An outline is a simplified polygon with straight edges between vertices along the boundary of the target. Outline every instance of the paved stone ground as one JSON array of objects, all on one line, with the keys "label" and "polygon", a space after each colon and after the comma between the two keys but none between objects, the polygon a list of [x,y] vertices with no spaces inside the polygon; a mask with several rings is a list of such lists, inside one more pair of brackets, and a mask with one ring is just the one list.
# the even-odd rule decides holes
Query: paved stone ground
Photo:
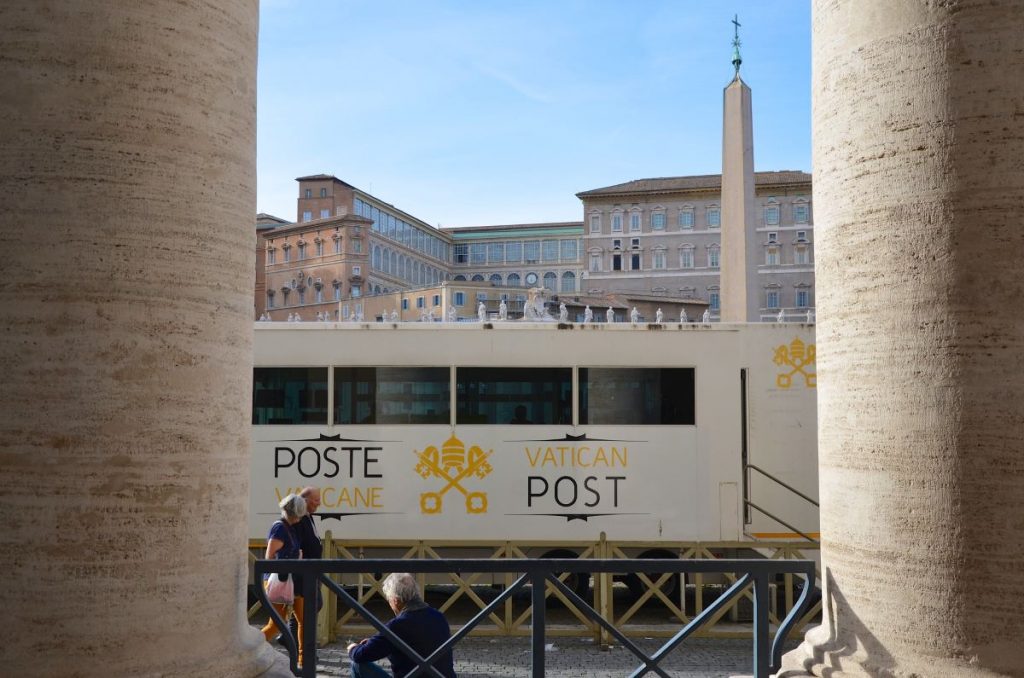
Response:
[{"label": "paved stone ground", "polygon": [[[639,666],[639,660],[619,645],[603,651],[589,639],[569,638],[550,639],[546,655],[546,676],[553,678],[618,678],[628,675]],[[686,678],[723,677],[752,674],[752,640],[690,638],[669,656],[662,665],[671,675]],[[505,638],[469,637],[460,642],[455,648],[455,668],[460,678],[529,678],[531,655],[528,638]],[[318,677],[350,676],[349,662],[343,643],[334,643],[318,651]],[[650,654],[662,645],[663,640],[640,640],[635,642]]]}]

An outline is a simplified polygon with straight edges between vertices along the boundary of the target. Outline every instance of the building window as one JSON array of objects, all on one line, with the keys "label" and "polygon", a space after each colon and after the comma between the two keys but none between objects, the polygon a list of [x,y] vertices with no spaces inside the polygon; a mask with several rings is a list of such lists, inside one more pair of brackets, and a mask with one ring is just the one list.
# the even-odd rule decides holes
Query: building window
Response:
[{"label": "building window", "polygon": [[796,242],[807,242],[807,230],[797,230],[796,233]]},{"label": "building window", "polygon": [[577,260],[577,241],[574,239],[568,239],[566,240],[562,240],[560,246],[560,258],[562,262],[573,262]]},{"label": "building window", "polygon": [[326,198],[327,196],[327,189],[322,187],[320,190],[320,197],[322,198]]},{"label": "building window", "polygon": [[799,265],[807,265],[809,262],[809,248],[801,246],[795,249],[795,263]]},{"label": "building window", "polygon": [[805,308],[809,306],[809,291],[805,289],[798,289],[796,293],[796,306],[801,308]]},{"label": "building window", "polygon": [[666,269],[666,254],[664,250],[657,250],[653,252],[653,269]]},{"label": "building window", "polygon": [[303,210],[302,220],[303,222],[307,222],[312,220],[312,211],[310,210],[305,210],[304,212]]},{"label": "building window", "polygon": [[709,208],[706,213],[707,226],[710,228],[716,228],[720,227],[720,209],[716,208]]},{"label": "building window", "polygon": [[600,215],[596,214],[590,216],[590,233],[601,233],[601,220]]},{"label": "building window", "polygon": [[479,243],[469,245],[469,254],[470,263],[476,265],[481,265],[486,263],[486,245]]},{"label": "building window", "polygon": [[461,291],[458,291],[453,293],[453,304],[456,306],[465,306],[465,293]]},{"label": "building window", "polygon": [[291,259],[291,248],[289,247],[285,247],[284,250],[284,262],[286,263],[290,261]]},{"label": "building window", "polygon": [[632,212],[630,215],[630,232],[637,232],[641,230],[641,216],[639,212]]},{"label": "building window", "polygon": [[638,238],[632,238],[631,241],[631,248],[634,249],[638,249],[640,246],[640,239]]},{"label": "building window", "polygon": [[315,243],[316,251],[316,256],[323,256],[323,241],[318,239]]},{"label": "building window", "polygon": [[545,273],[543,277],[543,286],[547,289],[551,291],[557,291],[557,281],[558,277],[556,273],[548,271],[550,272]]},{"label": "building window", "polygon": [[631,270],[638,271],[636,270],[641,270],[641,254],[637,253],[631,254]]},{"label": "building window", "polygon": [[540,251],[540,241],[536,240],[525,241],[524,246],[524,255],[527,263],[535,263],[539,261]]},{"label": "building window", "polygon": [[679,212],[678,219],[678,225],[681,230],[689,230],[693,228],[694,222],[694,213],[692,209],[684,209]]},{"label": "building window", "polygon": [[694,253],[692,248],[688,247],[680,250],[680,268],[694,268]]},{"label": "building window", "polygon": [[719,248],[715,247],[708,250],[708,266],[714,268],[718,268],[720,264],[720,252]]},{"label": "building window", "polygon": [[404,312],[404,310],[408,310],[409,306],[409,300],[406,298],[402,298],[401,301],[401,308]]},{"label": "building window", "polygon": [[454,263],[459,264],[468,264],[468,244],[455,244],[453,248],[453,253]]},{"label": "building window", "polygon": [[330,217],[330,209],[320,209],[320,217],[321,219],[325,219]]},{"label": "building window", "polygon": [[354,276],[361,276],[361,267],[360,265],[356,265],[354,266],[353,267],[352,272]]},{"label": "building window", "polygon": [[565,293],[575,291],[575,275],[571,272],[566,272],[562,274],[561,285],[561,292]]},{"label": "building window", "polygon": [[779,309],[779,292],[776,290],[768,290],[766,297],[766,307],[769,309]]},{"label": "building window", "polygon": [[521,283],[521,279],[519,273],[510,273],[507,278],[507,285],[513,287],[518,287]]},{"label": "building window", "polygon": [[589,270],[592,272],[601,272],[601,255],[598,253],[590,253],[590,261]]},{"label": "building window", "polygon": [[312,189],[308,188],[304,190],[304,196],[307,200],[308,199],[312,198]]},{"label": "building window", "polygon": [[622,271],[622,256],[619,252],[612,255],[612,271]]},{"label": "building window", "polygon": [[507,242],[505,248],[506,263],[519,263],[522,259],[522,243],[519,241]]},{"label": "building window", "polygon": [[334,254],[340,254],[341,252],[342,239],[339,236],[334,239]]},{"label": "building window", "polygon": [[614,232],[622,232],[622,215],[618,213],[612,215],[612,226],[611,230]]},{"label": "building window", "polygon": [[353,240],[353,253],[360,254],[362,250],[362,242],[359,240]]},{"label": "building window", "polygon": [[361,285],[357,284],[353,284],[351,287],[351,295],[353,298],[357,298],[361,296]]},{"label": "building window", "polygon": [[334,283],[333,287],[334,293],[334,301],[341,301],[342,289],[340,283]]},{"label": "building window", "polygon": [[301,288],[298,291],[299,302],[298,300],[299,305],[304,305],[305,303],[305,290]]},{"label": "building window", "polygon": [[504,243],[492,243],[488,245],[488,263],[504,263]]},{"label": "building window", "polygon": [[276,249],[268,249],[267,252],[267,264],[276,264]]},{"label": "building window", "polygon": [[499,274],[492,274],[489,279],[489,282],[498,286],[502,285],[502,276]]},{"label": "building window", "polygon": [[766,265],[773,266],[779,265],[779,247],[768,247],[766,250],[766,257],[765,261]]},{"label": "building window", "polygon": [[559,255],[559,242],[556,240],[544,240],[542,243],[542,253],[543,261],[548,262],[557,262]]},{"label": "building window", "polygon": [[651,226],[652,230],[664,230],[665,228],[666,216],[664,212],[656,212],[651,215]]},{"label": "building window", "polygon": [[379,247],[375,246],[373,250],[371,265],[373,269],[377,270],[381,270],[381,250]]},{"label": "building window", "polygon": [[317,287],[315,290],[316,303],[323,303],[324,301],[323,295],[323,291],[322,287]]},{"label": "building window", "polygon": [[764,212],[765,224],[771,226],[778,225],[780,218],[780,209],[778,205],[770,205],[765,208]]},{"label": "building window", "polygon": [[432,305],[436,307],[440,305],[440,295],[436,294],[432,296]]},{"label": "building window", "polygon": [[297,247],[298,251],[298,260],[304,260],[306,257],[306,247],[305,243],[299,243]]},{"label": "building window", "polygon": [[416,298],[416,307],[420,309],[425,308],[425,298],[422,296],[420,296]]},{"label": "building window", "polygon": [[274,309],[274,296],[275,296],[273,292],[267,292],[267,309]]},{"label": "building window", "polygon": [[621,249],[621,243],[622,243],[621,239],[613,239],[612,244],[613,249]]},{"label": "building window", "polygon": [[710,292],[709,297],[709,303],[710,309],[714,311],[718,311],[720,306],[720,301],[719,292]]},{"label": "building window", "polygon": [[809,217],[809,207],[807,204],[799,203],[794,205],[793,210],[794,218],[794,222],[800,224],[808,223]]}]

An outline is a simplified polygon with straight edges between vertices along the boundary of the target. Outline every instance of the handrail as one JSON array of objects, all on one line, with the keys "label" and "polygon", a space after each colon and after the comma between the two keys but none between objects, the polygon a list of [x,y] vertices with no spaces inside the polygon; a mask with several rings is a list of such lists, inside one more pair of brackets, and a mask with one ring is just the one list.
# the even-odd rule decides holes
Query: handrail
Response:
[{"label": "handrail", "polygon": [[818,540],[817,540],[776,516],[759,506],[748,500],[745,500],[745,505],[751,507],[779,523],[793,531],[793,532],[814,543],[818,543]]},{"label": "handrail", "polygon": [[820,507],[819,502],[811,498],[800,491],[759,467],[747,462],[746,467],[757,471],[766,477],[789,490],[817,507]]},{"label": "handrail", "polygon": [[[807,560],[737,559],[733,560],[601,559],[447,559],[364,559],[354,560],[257,560],[253,566],[258,581],[271,572],[303,575],[301,595],[307,600],[315,600],[318,585],[324,585],[388,638],[397,648],[417,665],[409,676],[427,675],[440,676],[433,663],[506,599],[529,584],[531,588],[532,640],[532,678],[544,678],[544,648],[546,627],[545,602],[549,585],[595,622],[603,626],[643,663],[630,676],[642,676],[651,671],[661,676],[669,675],[658,665],[665,656],[752,584],[754,605],[753,673],[756,678],[766,678],[780,668],[782,647],[789,633],[806,608],[814,585],[815,564]],[[396,571],[415,573],[523,573],[503,593],[485,607],[443,645],[424,659],[386,628],[385,624],[327,574],[361,574]],[[559,575],[566,572],[595,573],[732,573],[740,575],[735,584],[652,655],[647,655],[590,605],[559,580]],[[269,602],[265,589],[261,586],[258,592],[271,617],[281,630],[290,655],[292,672],[297,676],[314,678],[317,670],[317,613],[315,604],[304,606],[302,639],[304,666],[298,669],[296,659],[296,640],[288,626]],[[777,630],[773,642],[769,645],[769,588],[771,579],[778,574],[795,574],[805,578],[799,599]]]}]

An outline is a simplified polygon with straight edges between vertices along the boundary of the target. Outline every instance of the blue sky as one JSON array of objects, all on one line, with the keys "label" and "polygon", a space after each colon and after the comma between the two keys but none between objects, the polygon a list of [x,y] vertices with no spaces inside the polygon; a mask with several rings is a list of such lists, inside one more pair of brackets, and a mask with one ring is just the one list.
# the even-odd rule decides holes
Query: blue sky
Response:
[{"label": "blue sky", "polygon": [[740,73],[753,90],[755,161],[757,170],[794,169],[810,171],[810,4],[805,0],[735,0],[730,4],[702,0],[564,1],[428,0],[261,0],[258,85],[258,210],[294,220],[298,175],[330,173],[432,224],[454,226],[582,220],[577,192],[639,178],[714,173],[721,171],[722,88],[731,80],[732,15],[738,12],[744,62]]}]

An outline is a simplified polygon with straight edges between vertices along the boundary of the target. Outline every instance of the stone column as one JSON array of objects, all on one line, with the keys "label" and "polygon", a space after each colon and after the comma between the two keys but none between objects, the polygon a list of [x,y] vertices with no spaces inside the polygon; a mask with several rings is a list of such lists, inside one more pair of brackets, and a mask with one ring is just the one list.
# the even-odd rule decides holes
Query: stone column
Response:
[{"label": "stone column", "polygon": [[0,5],[0,369],[0,500],[4,614],[2,673],[14,676],[252,676],[267,670],[275,654],[244,619],[251,367],[257,0],[213,2],[4,0]]},{"label": "stone column", "polygon": [[721,227],[721,322],[760,322],[760,295],[758,270],[759,256],[763,256],[756,234],[755,209],[755,186],[752,125],[752,91],[738,75],[725,89],[723,97],[723,141]]},{"label": "stone column", "polygon": [[963,0],[942,3],[815,0],[813,21],[814,181],[817,244],[820,496],[825,596],[824,623],[784,662],[794,675],[807,669],[820,676],[1024,676],[1024,311],[1024,37],[1019,0]]}]

